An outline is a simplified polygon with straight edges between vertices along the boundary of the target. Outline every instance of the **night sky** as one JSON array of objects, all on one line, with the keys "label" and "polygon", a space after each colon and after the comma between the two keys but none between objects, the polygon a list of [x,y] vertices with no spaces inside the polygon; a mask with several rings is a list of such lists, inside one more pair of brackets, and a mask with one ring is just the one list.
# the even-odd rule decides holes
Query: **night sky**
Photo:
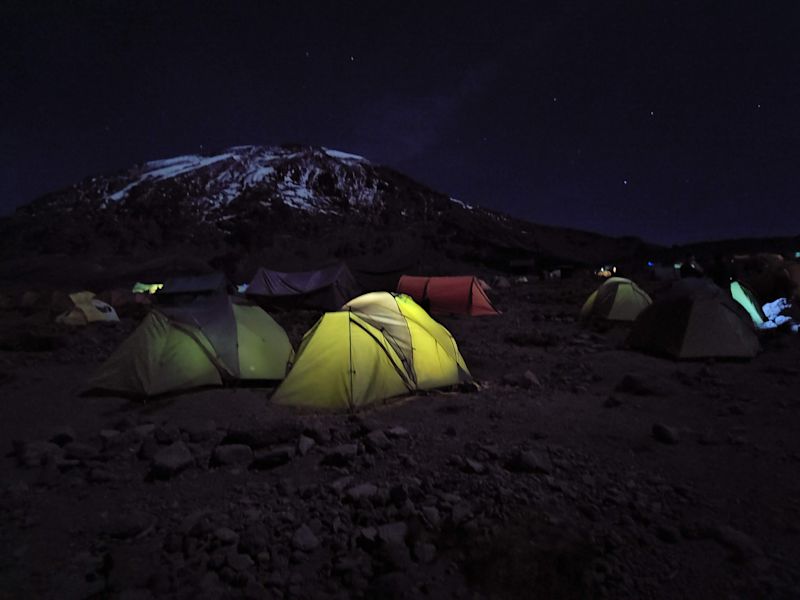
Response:
[{"label": "night sky", "polygon": [[4,214],[44,193],[76,182],[88,175],[115,171],[143,161],[246,144],[310,143],[351,152],[392,167],[457,198],[539,222],[640,237],[665,244],[706,239],[800,233],[800,2],[558,2],[547,8],[541,3],[479,2],[229,2],[209,3],[121,1],[36,3],[0,1],[0,115],[0,208]]}]

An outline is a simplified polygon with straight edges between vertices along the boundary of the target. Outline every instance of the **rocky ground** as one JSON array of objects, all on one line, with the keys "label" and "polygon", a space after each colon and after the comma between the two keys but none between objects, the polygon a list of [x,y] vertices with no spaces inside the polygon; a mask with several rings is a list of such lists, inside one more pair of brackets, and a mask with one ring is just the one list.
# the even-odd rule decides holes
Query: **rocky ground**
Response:
[{"label": "rocky ground", "polygon": [[[535,282],[493,292],[501,317],[445,319],[478,383],[474,387],[397,400],[355,416],[302,413],[270,405],[268,388],[204,390],[138,404],[124,399],[83,395],[85,380],[136,324],[131,318],[116,326],[70,330],[50,324],[50,316],[7,309],[0,314],[0,448],[0,598],[296,598],[301,599],[390,598],[800,598],[800,437],[800,337],[777,333],[763,339],[764,352],[751,362],[676,362],[624,350],[625,328],[584,329],[574,318],[596,281],[578,278],[564,281]],[[276,315],[295,342],[318,315],[300,312]]]}]

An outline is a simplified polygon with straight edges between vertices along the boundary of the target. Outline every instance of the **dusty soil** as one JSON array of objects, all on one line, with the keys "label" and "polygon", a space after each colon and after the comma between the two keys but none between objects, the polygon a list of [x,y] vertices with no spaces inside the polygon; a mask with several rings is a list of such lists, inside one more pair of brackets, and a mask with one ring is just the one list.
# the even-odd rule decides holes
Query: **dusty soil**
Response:
[{"label": "dusty soil", "polygon": [[[676,362],[624,350],[625,328],[586,329],[574,317],[596,281],[579,279],[530,283],[491,292],[503,315],[487,319],[445,318],[478,384],[475,388],[401,399],[354,416],[301,413],[270,405],[268,388],[202,390],[140,404],[119,398],[82,395],[87,378],[136,324],[131,318],[116,326],[69,330],[51,324],[48,312],[0,311],[0,561],[0,598],[692,598],[791,598],[800,597],[800,396],[800,337],[778,332],[762,340],[764,351],[751,362]],[[318,314],[299,312],[276,315],[296,342]]]}]

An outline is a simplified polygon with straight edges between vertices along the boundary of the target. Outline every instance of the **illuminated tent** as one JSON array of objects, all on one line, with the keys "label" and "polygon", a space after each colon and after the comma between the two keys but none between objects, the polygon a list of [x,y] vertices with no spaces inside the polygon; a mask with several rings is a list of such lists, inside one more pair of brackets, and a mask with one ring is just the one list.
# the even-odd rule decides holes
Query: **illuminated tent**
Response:
[{"label": "illuminated tent", "polygon": [[751,358],[756,355],[760,348],[755,328],[752,320],[744,308],[719,287],[704,279],[685,279],[673,285],[669,291],[639,315],[628,338],[628,345],[633,348],[682,359],[717,358]]},{"label": "illuminated tent", "polygon": [[608,279],[591,294],[584,304],[580,312],[580,319],[597,318],[615,321],[634,321],[643,310],[652,303],[650,296],[629,279],[618,277],[613,277]]},{"label": "illuminated tent", "polygon": [[340,263],[335,265],[312,271],[294,272],[283,272],[260,268],[247,287],[246,295],[264,306],[288,307],[300,307],[325,310],[337,310],[346,302],[360,293],[359,285],[345,263]]},{"label": "illuminated tent", "polygon": [[341,309],[351,311],[382,332],[401,359],[408,375],[418,389],[426,390],[461,383],[472,379],[453,337],[447,329],[433,319],[408,295],[385,292],[373,292],[361,296],[347,303]]},{"label": "illuminated tent", "polygon": [[154,294],[164,287],[164,283],[148,283],[136,282],[133,286],[131,291],[135,294]]},{"label": "illuminated tent", "polygon": [[759,329],[768,320],[753,292],[746,286],[737,281],[730,282],[730,292],[733,299],[737,302],[745,309],[752,320],[754,325]]},{"label": "illuminated tent", "polygon": [[285,332],[262,308],[225,296],[178,308],[163,308],[151,311],[134,333],[113,353],[90,383],[93,388],[140,396],[149,396],[210,385],[221,385],[226,382],[248,380],[279,380],[284,378],[294,351]]},{"label": "illuminated tent", "polygon": [[92,322],[118,322],[119,318],[113,307],[106,303],[96,298],[94,293],[87,291],[83,291],[68,295],[74,306],[72,309],[60,315],[56,318],[56,322],[68,325],[78,326],[85,325]]},{"label": "illuminated tent", "polygon": [[275,403],[322,409],[351,410],[412,391],[415,385],[407,373],[402,358],[383,332],[352,311],[327,312],[304,336],[292,368],[273,396]]},{"label": "illuminated tent", "polygon": [[155,297],[161,305],[175,306],[189,303],[199,300],[204,300],[216,296],[224,297],[234,289],[223,273],[212,273],[205,275],[201,275],[177,277],[166,280],[163,286],[155,292]]},{"label": "illuminated tent", "polygon": [[428,277],[403,275],[398,283],[397,292],[406,294],[428,310],[432,314],[462,314],[475,316],[499,315],[475,276]]}]

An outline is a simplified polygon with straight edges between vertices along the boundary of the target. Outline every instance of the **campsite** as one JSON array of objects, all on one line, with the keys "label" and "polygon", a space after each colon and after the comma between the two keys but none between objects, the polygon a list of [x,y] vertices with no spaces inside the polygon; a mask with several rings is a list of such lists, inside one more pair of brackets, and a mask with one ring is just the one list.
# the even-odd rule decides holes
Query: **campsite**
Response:
[{"label": "campsite", "polygon": [[[137,283],[135,297],[119,305],[120,321],[68,324],[29,293],[7,294],[3,316],[3,439],[15,440],[3,462],[3,558],[5,586],[29,597],[102,597],[393,598],[458,597],[527,598],[530,587],[548,598],[674,598],[690,587],[700,597],[793,597],[797,580],[798,452],[800,343],[786,328],[758,335],[743,305],[715,304],[719,288],[703,279],[664,280],[643,269],[634,283],[623,277],[600,279],[588,268],[561,280],[490,273],[428,280],[398,277],[398,289],[413,296],[373,291],[338,308],[307,308],[300,299],[287,304],[285,284],[268,314],[221,275],[179,276],[162,285]],[[298,298],[337,298],[334,267],[292,278]],[[720,309],[735,314],[742,333],[721,325]],[[635,350],[656,335],[652,352]],[[91,295],[75,295],[76,307]],[[536,565],[532,571],[509,566]]]},{"label": "campsite", "polygon": [[3,75],[0,180],[0,600],[799,600],[800,587],[800,178],[798,2],[458,2],[106,0],[0,2],[0,63]]}]

